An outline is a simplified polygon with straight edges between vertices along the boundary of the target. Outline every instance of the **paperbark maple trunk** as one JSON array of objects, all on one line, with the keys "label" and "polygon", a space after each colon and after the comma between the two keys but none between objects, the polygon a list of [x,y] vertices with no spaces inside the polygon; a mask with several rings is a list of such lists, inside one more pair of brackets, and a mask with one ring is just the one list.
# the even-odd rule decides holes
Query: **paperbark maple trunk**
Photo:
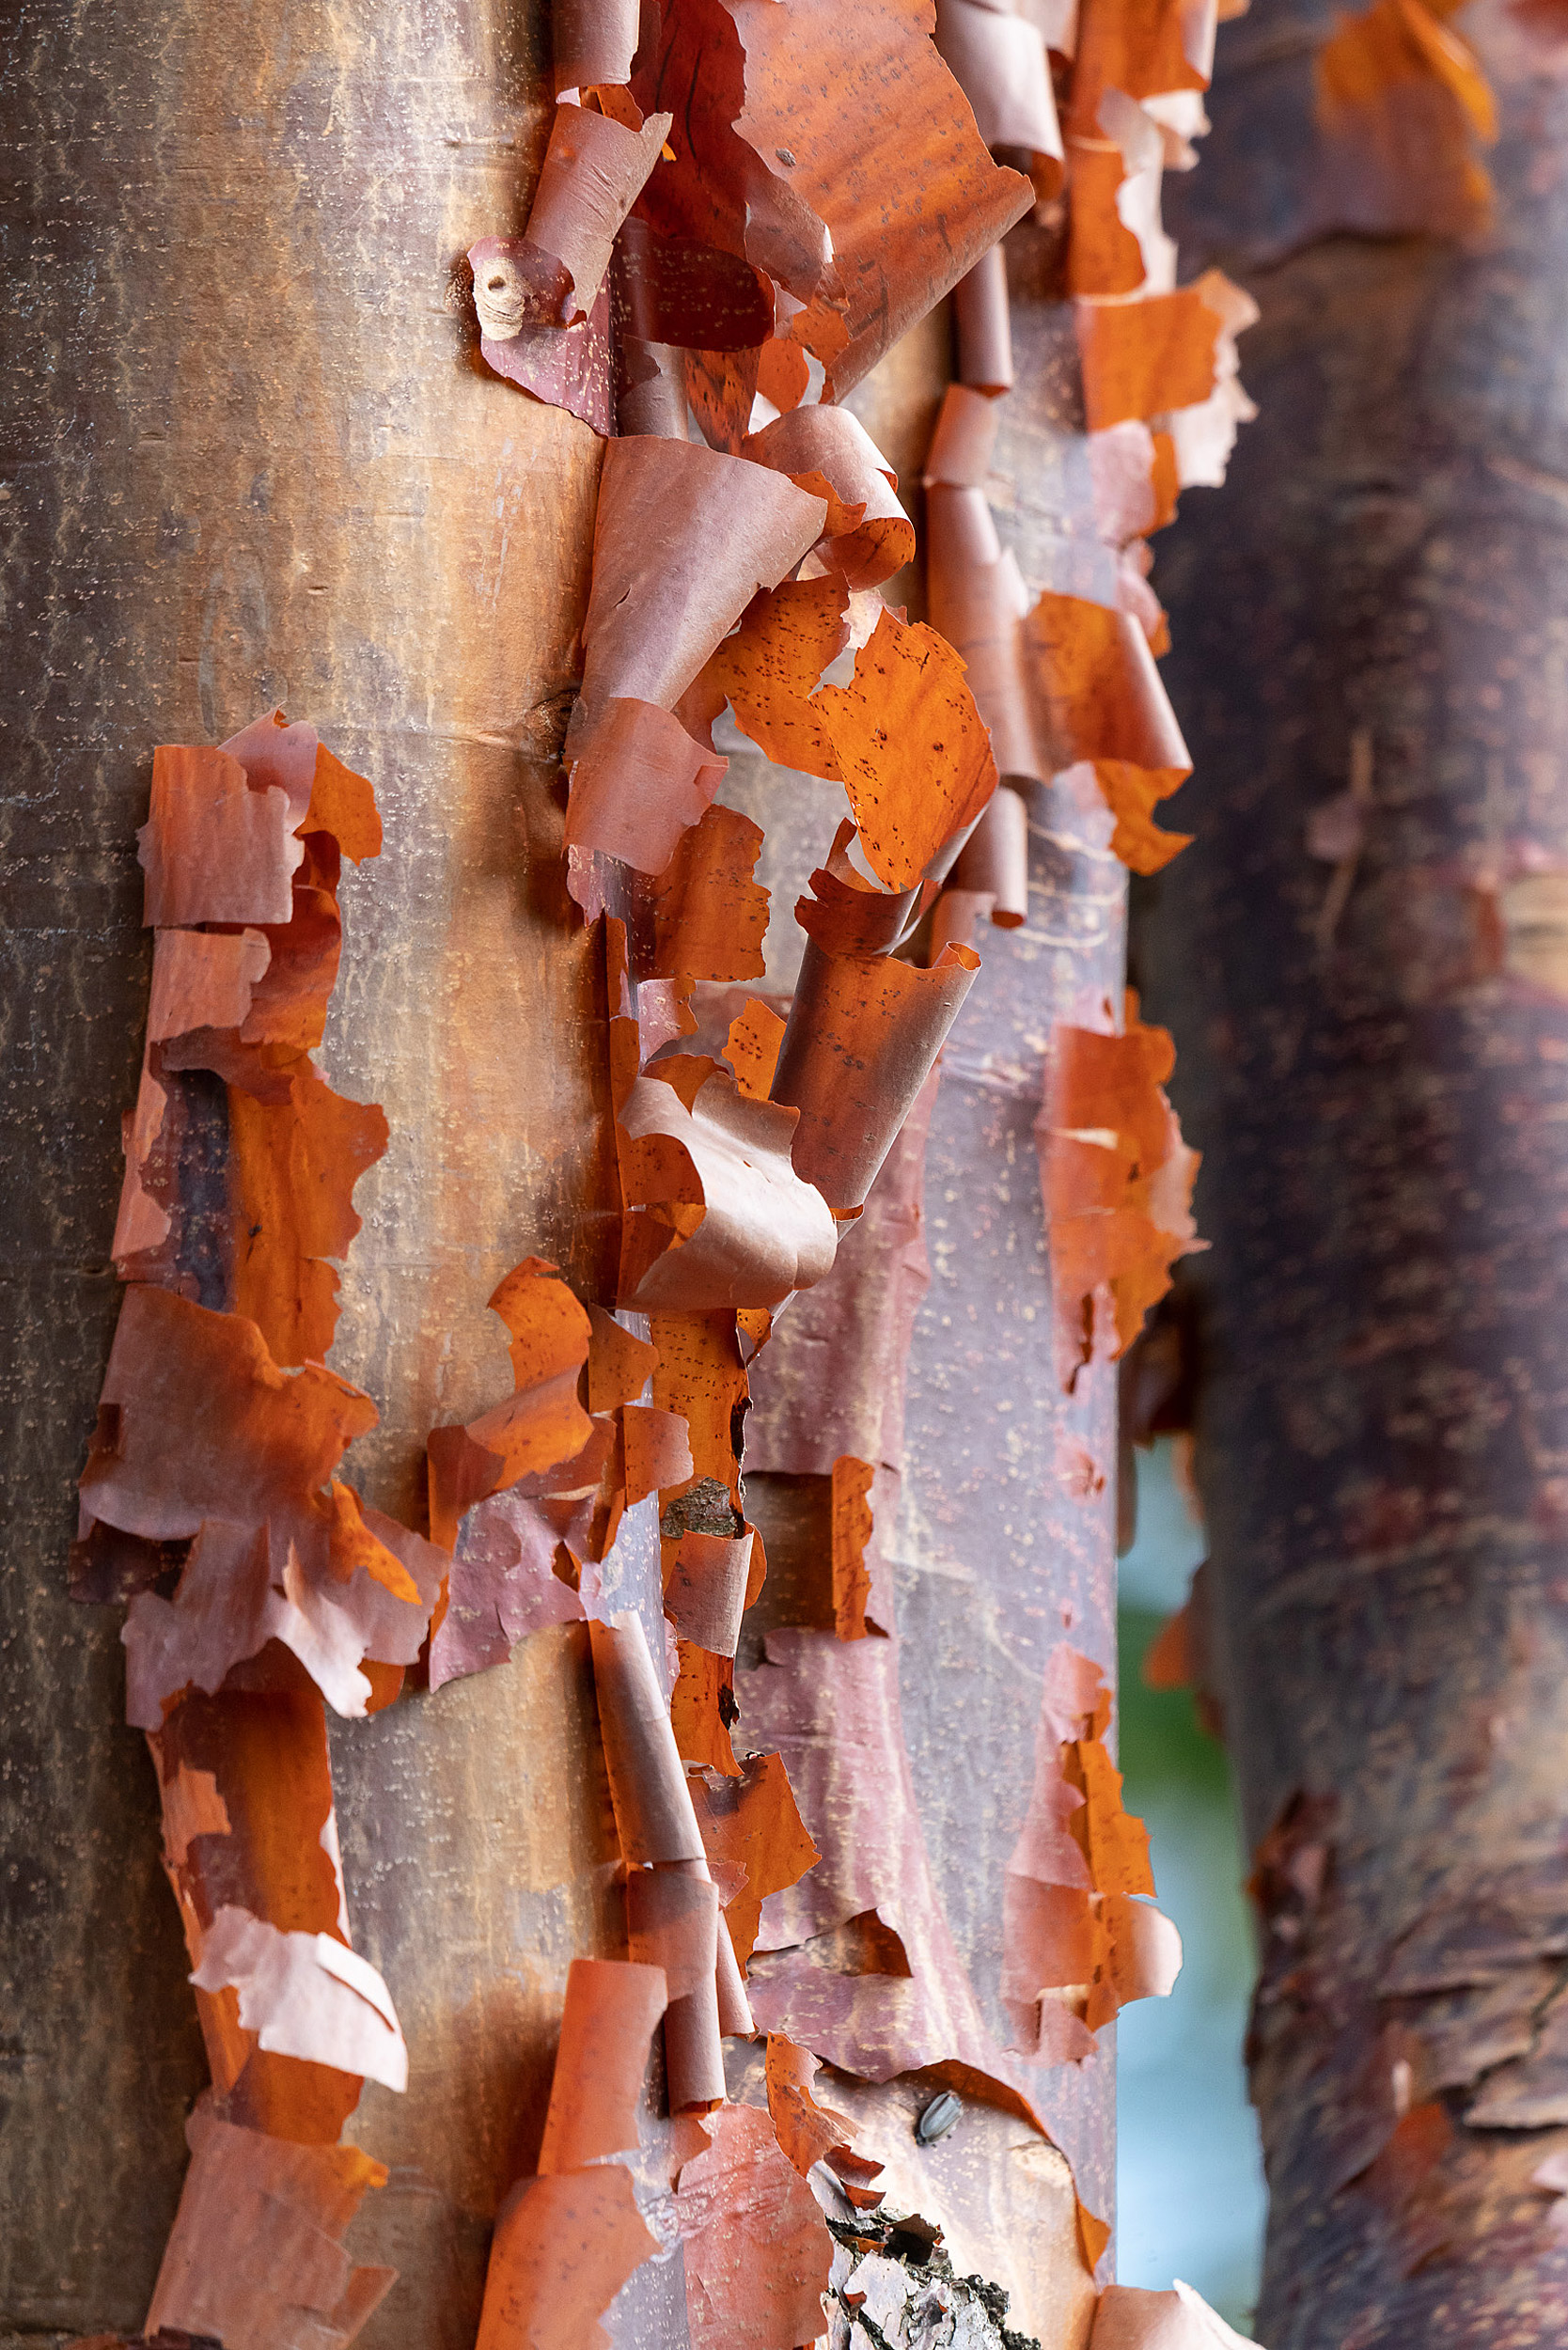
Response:
[{"label": "paperbark maple trunk", "polygon": [[[448,270],[475,236],[520,228],[550,117],[547,13],[540,5],[345,12],[311,0],[264,0],[237,19],[191,0],[155,0],[124,13],[24,7],[7,27],[8,264],[18,279],[0,501],[10,562],[4,775],[10,801],[5,1219],[19,1307],[6,1355],[7,2130],[0,2341],[140,2326],[185,2168],[184,2116],[205,2076],[177,1914],[160,1871],[156,1780],[125,1712],[118,1610],[72,1606],[64,1573],[79,1470],[120,1294],[107,1257],[120,1177],[119,1111],[133,1096],[149,960],[135,849],[156,742],[212,742],[280,702],[373,782],[387,828],[384,855],[346,881],[344,974],[323,1058],[342,1091],[385,1104],[391,1150],[363,1183],[334,1365],[376,1396],[383,1424],[355,1459],[369,1498],[416,1522],[424,1434],[510,1386],[490,1290],[529,1250],[557,1258],[588,1296],[613,1289],[616,1206],[591,938],[569,917],[555,779],[588,571],[600,444],[590,429],[482,375],[463,312],[444,305]],[[335,1736],[337,1799],[357,1946],[390,1976],[416,2059],[407,2097],[370,2087],[352,2127],[395,2167],[355,2233],[358,2257],[397,2264],[404,2282],[361,2340],[424,2345],[473,2340],[494,2202],[538,2142],[567,1960],[618,1944],[605,1913],[607,1813],[585,1629],[575,1626],[531,1640],[511,1663]]]},{"label": "paperbark maple trunk", "polygon": [[[12,2015],[0,2345],[140,2325],[185,2166],[181,2123],[205,2076],[175,1908],[159,1872],[156,1785],[124,1710],[118,1613],[71,1606],[64,1553],[119,1292],[106,1259],[120,1173],[118,1111],[133,1097],[148,980],[135,844],[156,742],[212,742],[280,702],[373,782],[387,827],[385,854],[345,884],[346,951],[323,1063],[344,1092],[385,1104],[392,1148],[362,1183],[334,1364],[376,1397],[384,1422],[353,1458],[367,1498],[419,1523],[418,1464],[431,1422],[467,1417],[510,1384],[489,1292],[528,1252],[558,1259],[583,1297],[613,1299],[616,1230],[595,942],[566,903],[557,771],[587,579],[600,445],[588,427],[478,372],[466,311],[441,301],[454,260],[477,236],[520,230],[549,116],[544,7],[347,12],[307,0],[262,0],[238,23],[189,0],[153,0],[126,18],[26,8],[11,31],[7,111],[25,314],[0,485],[18,580],[7,722],[14,800],[8,1212],[24,1301],[6,1370],[9,1617],[7,1978]],[[608,1810],[583,1627],[530,1637],[509,1663],[332,1731],[337,1810],[355,1945],[393,1988],[414,2060],[407,2096],[369,2087],[349,2129],[393,2170],[354,2223],[353,2256],[402,2272],[361,2342],[431,2350],[473,2341],[496,2199],[537,2153],[567,1962],[620,1950]],[[1029,1788],[1040,1666],[1028,1575],[1050,1533],[1061,1625],[1108,1660],[1109,1496],[1061,1484],[1058,1437],[1108,1449],[1109,1384],[1102,1370],[1070,1406],[1054,1396],[1032,1129],[1044,1030],[1118,980],[1121,870],[1049,837],[1036,850],[1047,934],[1002,950],[939,1120],[932,1165],[958,1190],[943,1300],[1043,1389],[1001,1478],[971,1501],[964,1539],[911,1557],[910,1743],[942,1876],[985,1998],[996,2008],[1003,1868]],[[1003,2109],[977,2101],[940,2159],[1052,2318],[1053,2340],[1082,2344],[1092,2312],[1065,2161]],[[934,1301],[917,1370],[928,1386],[910,1476],[935,1491],[1001,1435],[995,1391],[946,1400],[954,1343]],[[1110,2214],[1111,2060],[1106,2048],[1046,2107],[1092,2209]],[[678,2264],[666,2264],[610,2323],[618,2342],[685,2341]],[[862,2094],[918,2156],[913,2076]],[[985,1569],[1009,1576],[1007,1643],[990,1633]],[[953,1663],[966,1653],[985,1695],[960,1719]],[[914,395],[928,424],[943,366]]]},{"label": "paperbark maple trunk", "polygon": [[1538,2170],[1568,2123],[1568,454],[1564,50],[1560,14],[1489,6],[1464,12],[1501,102],[1496,225],[1472,240],[1308,238],[1311,53],[1332,27],[1330,9],[1257,3],[1247,20],[1224,29],[1203,168],[1168,207],[1187,271],[1221,259],[1262,304],[1242,362],[1262,419],[1243,435],[1224,494],[1188,496],[1157,573],[1176,644],[1166,676],[1197,767],[1173,816],[1198,841],[1144,896],[1135,951],[1149,1014],[1174,1026],[1183,1126],[1205,1155],[1197,1207],[1213,1252],[1184,1269],[1199,1309],[1199,1467],[1211,1545],[1206,1644],[1259,1869],[1263,1960],[1250,2056],[1273,2198],[1259,2336],[1276,2350],[1495,2350],[1568,2338],[1568,2252]]}]

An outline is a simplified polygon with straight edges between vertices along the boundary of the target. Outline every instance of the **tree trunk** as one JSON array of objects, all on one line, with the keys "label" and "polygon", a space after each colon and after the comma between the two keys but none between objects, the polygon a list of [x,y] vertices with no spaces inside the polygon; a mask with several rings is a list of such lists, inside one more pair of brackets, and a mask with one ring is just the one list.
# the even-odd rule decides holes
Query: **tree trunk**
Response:
[{"label": "tree trunk", "polygon": [[[377,1398],[383,1421],[352,1464],[367,1499],[417,1525],[427,1430],[472,1415],[510,1385],[490,1292],[529,1252],[557,1260],[582,1298],[614,1303],[618,1237],[597,940],[566,900],[557,768],[588,573],[601,444],[588,427],[480,371],[465,308],[446,299],[455,261],[477,237],[521,230],[549,114],[543,8],[343,10],[264,0],[237,22],[184,0],[156,0],[125,19],[28,8],[13,30],[7,105],[17,157],[27,338],[19,351],[3,508],[17,575],[6,728],[14,807],[8,1001],[18,1029],[5,1152],[23,1302],[8,1366],[8,1539],[20,1570],[8,1622],[8,1990],[13,2019],[0,2345],[139,2327],[180,2187],[184,2117],[205,2076],[176,1911],[160,1875],[157,1791],[139,1736],[126,1728],[118,1613],[68,1601],[64,1554],[119,1292],[106,1258],[121,1169],[118,1113],[133,1098],[148,973],[134,845],[157,742],[212,743],[281,703],[373,782],[387,828],[382,859],[344,882],[347,952],[322,1059],[337,1087],[385,1105],[392,1147],[361,1184],[334,1366]],[[996,2030],[1003,1870],[1029,1798],[1043,1653],[1063,1636],[1109,1663],[1110,1487],[1062,1476],[1064,1447],[1109,1467],[1110,1376],[1097,1363],[1069,1402],[1056,1394],[1033,1124],[1050,1023],[1085,1016],[1120,979],[1121,869],[1051,837],[1044,793],[1034,878],[1044,926],[995,939],[937,1120],[939,1284],[916,1345],[911,1472],[928,1523],[966,1476],[962,1531],[906,1531],[903,1703],[938,1888]],[[360,2339],[368,2350],[456,2350],[473,2341],[497,2198],[537,2155],[568,1962],[625,1949],[585,1626],[530,1636],[509,1662],[332,1731],[336,1796],[355,1945],[393,1990],[414,2060],[406,2096],[369,2085],[349,2131],[393,2172],[354,2222],[353,2257],[402,2274]],[[1092,2316],[1066,2162],[1004,2104],[967,2103],[963,2129],[927,2159],[909,2126],[929,2083],[913,2076],[843,2095],[991,2275],[1015,2280],[1014,2320],[1077,2350]],[[1111,2217],[1111,2060],[1105,2046],[1079,2072],[1037,2083],[1086,2205]],[[881,385],[906,418],[905,479],[917,475],[947,358],[940,322],[914,375]],[[676,2263],[658,2272],[666,2300],[612,2313],[618,2342],[678,2350],[687,2335]],[[1009,1476],[979,1478],[1017,1400]],[[1043,429],[1022,388],[1004,432]],[[1039,299],[1034,325],[1059,337],[1065,307]],[[1061,1569],[1045,1593],[1032,1580],[1047,1542]]]},{"label": "tree trunk", "polygon": [[[510,1385],[489,1291],[528,1251],[557,1257],[590,1297],[614,1287],[615,1200],[589,941],[565,900],[554,780],[587,574],[601,444],[587,425],[486,379],[446,290],[453,261],[477,235],[520,229],[549,114],[544,8],[362,13],[269,0],[236,18],[184,0],[120,13],[24,9],[8,33],[20,300],[3,506],[14,575],[4,763],[11,802],[7,1221],[24,1300],[6,1363],[9,1608],[7,1998],[11,2018],[2,2339],[140,2326],[185,2168],[184,2112],[205,2078],[177,1915],[159,1869],[156,1782],[125,1711],[118,1611],[71,1605],[64,1555],[119,1292],[107,1260],[120,1175],[119,1110],[133,1098],[148,970],[135,847],[155,743],[216,741],[279,702],[373,781],[387,829],[384,854],[345,883],[347,950],[324,1059],[339,1089],[385,1105],[393,1142],[357,1195],[366,1226],[349,1263],[336,1363],[382,1406],[362,1470],[368,1499],[412,1518],[426,1432]],[[406,2098],[370,2087],[354,2126],[395,2169],[369,2218],[405,2283],[363,2339],[425,2344],[471,2341],[494,2203],[541,2125],[566,1962],[600,1935],[603,1778],[582,1626],[444,1693],[353,1726],[335,1753],[356,1936],[392,1975],[416,2061]],[[528,1902],[545,1918],[531,1972],[504,1966]]]},{"label": "tree trunk", "polygon": [[1200,1335],[1199,1467],[1212,1550],[1200,1645],[1207,1646],[1258,1866],[1262,1962],[1250,2053],[1273,2201],[1259,2337],[1278,2350],[1398,2350],[1559,2343],[1568,2332],[1568,2255],[1541,2170],[1568,2123],[1568,1372],[1560,1329],[1568,1291],[1568,580],[1563,47],[1557,15],[1487,6],[1465,13],[1501,104],[1495,222],[1460,237],[1325,235],[1338,200],[1311,124],[1311,67],[1332,12],[1259,4],[1221,35],[1212,136],[1189,196],[1169,205],[1186,272],[1217,258],[1244,276],[1263,312],[1242,354],[1262,419],[1243,436],[1224,494],[1188,500],[1159,572],[1176,649],[1166,675],[1197,769],[1175,817],[1198,843],[1145,894],[1134,955],[1150,1013],[1177,1032],[1176,1103],[1205,1160],[1197,1206],[1212,1252],[1189,1270]]}]

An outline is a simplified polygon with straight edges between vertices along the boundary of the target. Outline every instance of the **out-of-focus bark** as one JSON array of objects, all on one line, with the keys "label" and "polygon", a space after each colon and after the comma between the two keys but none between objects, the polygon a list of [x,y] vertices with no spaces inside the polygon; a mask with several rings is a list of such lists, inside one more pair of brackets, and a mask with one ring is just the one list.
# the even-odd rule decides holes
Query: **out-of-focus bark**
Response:
[{"label": "out-of-focus bark", "polygon": [[1204,1162],[1198,1214],[1214,1250],[1188,1268],[1200,1329],[1199,1465],[1214,1561],[1205,1637],[1259,1867],[1263,1960],[1251,2053],[1273,2198],[1260,2336],[1275,2350],[1499,2350],[1568,2337],[1568,2251],[1541,2168],[1568,2124],[1568,685],[1567,178],[1561,12],[1488,5],[1463,13],[1501,102],[1495,227],[1466,241],[1311,237],[1310,68],[1332,11],[1260,1],[1223,30],[1203,168],[1168,208],[1187,271],[1221,258],[1262,304],[1244,361],[1262,417],[1243,436],[1223,494],[1189,494],[1159,571],[1176,648],[1166,675],[1197,769],[1174,813],[1198,844],[1148,888],[1135,952],[1149,1011],[1177,1032],[1176,1103]]},{"label": "out-of-focus bark", "polygon": [[[557,1257],[589,1296],[613,1284],[615,1230],[589,935],[568,917],[554,781],[590,542],[600,444],[588,427],[484,377],[447,282],[476,236],[520,231],[549,118],[544,8],[352,11],[270,0],[238,17],[184,0],[154,0],[129,12],[24,7],[8,25],[8,261],[17,277],[0,510],[9,564],[4,769],[8,800],[5,1211],[16,1313],[1,1379],[7,1443],[6,2193],[0,2342],[139,2326],[184,2169],[183,2116],[204,2076],[175,1907],[161,1878],[155,1779],[124,1714],[118,1613],[68,1603],[64,1554],[118,1292],[107,1258],[120,1173],[118,1114],[134,1091],[148,965],[135,851],[155,742],[212,742],[280,702],[373,782],[387,826],[383,858],[344,880],[347,951],[325,1064],[342,1091],[385,1104],[391,1149],[358,1191],[366,1226],[349,1264],[335,1366],[374,1393],[384,1419],[352,1466],[373,1501],[413,1516],[425,1432],[510,1387],[503,1334],[484,1300],[526,1252]],[[473,2339],[494,2205],[540,2128],[566,1964],[601,1944],[607,1814],[583,1627],[533,1639],[512,1662],[336,1736],[337,1793],[356,1944],[384,1973],[418,2055],[406,2098],[372,2087],[353,2126],[395,2170],[358,2224],[357,2257],[396,2262],[404,2280],[361,2340],[426,2349]]]}]

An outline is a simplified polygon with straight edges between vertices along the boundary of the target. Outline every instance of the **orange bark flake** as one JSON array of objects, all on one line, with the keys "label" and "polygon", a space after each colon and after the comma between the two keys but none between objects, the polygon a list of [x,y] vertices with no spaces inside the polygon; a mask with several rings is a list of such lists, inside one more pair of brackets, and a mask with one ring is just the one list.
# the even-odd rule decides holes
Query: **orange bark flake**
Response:
[{"label": "orange bark flake", "polygon": [[844,584],[832,576],[810,580],[792,580],[752,601],[738,631],[721,645],[703,674],[729,698],[738,726],[778,764],[831,779],[841,779],[837,756],[819,708],[812,701],[824,670],[850,641]]},{"label": "orange bark flake", "polygon": [[355,1183],[384,1152],[390,1133],[382,1109],[340,1097],[307,1063],[294,1069],[285,1103],[273,1105],[232,1085],[229,1089],[229,1183],[235,1235],[234,1306],[260,1327],[274,1360],[286,1366],[322,1360],[331,1344],[337,1318],[338,1273],[327,1260],[343,1256],[362,1223],[352,1203]]},{"label": "orange bark flake", "polygon": [[748,1757],[736,1774],[716,1782],[709,1777],[695,1778],[689,1782],[704,1847],[722,1891],[727,1879],[737,1885],[725,1901],[725,1915],[737,1957],[744,1969],[751,1955],[760,1923],[760,1904],[767,1896],[796,1883],[819,1859],[818,1848],[803,1824],[781,1756],[775,1752]]},{"label": "orange bark flake", "polygon": [[671,858],[653,885],[654,946],[653,971],[659,976],[698,980],[731,981],[760,978],[766,972],[762,943],[769,917],[769,892],[753,876],[764,837],[760,827],[740,811],[714,804],[682,835]]},{"label": "orange bark flake", "polygon": [[1078,299],[1075,311],[1087,424],[1092,433],[1127,419],[1146,418],[1205,401],[1215,385],[1216,346],[1223,321],[1204,301],[1200,284],[1123,304]]},{"label": "orange bark flake", "polygon": [[743,1094],[753,1100],[768,1099],[787,1023],[764,1002],[752,998],[731,1021],[727,1035],[725,1055]]},{"label": "orange bark flake", "polygon": [[780,2149],[804,2178],[817,2161],[823,2161],[834,2171],[850,2201],[864,2209],[881,2201],[883,2193],[871,2185],[884,2167],[854,2154],[852,2123],[842,2115],[818,2105],[811,2091],[820,2060],[781,2034],[769,2032],[766,2044],[765,2076],[769,2110]]},{"label": "orange bark flake", "polygon": [[1332,179],[1339,218],[1374,232],[1410,231],[1439,236],[1464,234],[1485,221],[1491,210],[1491,182],[1476,150],[1497,138],[1497,109],[1482,66],[1468,43],[1441,20],[1450,11],[1427,6],[1425,0],[1375,0],[1373,7],[1344,18],[1314,59],[1314,110],[1325,148],[1322,169]]},{"label": "orange bark flake", "polygon": [[831,1529],[833,1593],[836,1631],[841,1639],[857,1639],[867,1637],[866,1606],[871,1592],[870,1576],[865,1563],[865,1550],[874,1528],[870,1496],[876,1473],[872,1465],[851,1456],[842,1456],[834,1461],[831,1476]]},{"label": "orange bark flake", "polygon": [[813,699],[842,775],[869,865],[886,887],[903,890],[918,883],[949,838],[975,822],[996,785],[996,771],[988,739],[958,654],[928,626],[904,624],[886,611],[856,658],[852,685],[820,687]]},{"label": "orange bark flake", "polygon": [[1035,1125],[1050,1241],[1060,1370],[1070,1388],[1081,1365],[1096,1355],[1117,1356],[1137,1336],[1148,1308],[1168,1290],[1173,1261],[1200,1247],[1189,1205],[1199,1155],[1186,1148],[1161,1083],[1173,1066],[1174,1051],[1168,1032],[1140,1024],[1135,1015],[1126,1034],[1118,1036],[1065,1026],[1057,1028],[1047,1103]]}]

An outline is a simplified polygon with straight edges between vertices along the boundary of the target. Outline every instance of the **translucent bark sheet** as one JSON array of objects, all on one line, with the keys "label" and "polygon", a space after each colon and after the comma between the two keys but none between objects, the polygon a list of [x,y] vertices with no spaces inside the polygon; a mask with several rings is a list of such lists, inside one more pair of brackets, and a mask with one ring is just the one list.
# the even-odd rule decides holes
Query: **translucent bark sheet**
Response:
[{"label": "translucent bark sheet", "polygon": [[792,8],[789,21],[754,0],[728,11],[710,0],[682,0],[660,8],[657,33],[641,52],[633,88],[645,109],[666,104],[676,113],[675,164],[654,175],[640,207],[654,227],[668,235],[691,235],[750,258],[808,306],[792,322],[788,341],[823,362],[832,397],[839,400],[1033,201],[1028,181],[992,164],[963,95],[928,39],[935,18],[919,0],[881,0],[848,18],[821,0]]},{"label": "translucent bark sheet", "polygon": [[982,2020],[932,1883],[904,1748],[898,1696],[896,1644],[890,1640],[842,1641],[833,1634],[795,1628],[767,1634],[764,1663],[736,1679],[747,1731],[777,1748],[821,1861],[793,1886],[765,1901],[748,1982],[756,2020],[843,2069],[877,2081],[922,2066],[956,2061],[993,2084],[988,2093],[1027,2115],[1029,2109]]},{"label": "translucent bark sheet", "polygon": [[886,955],[833,955],[809,937],[774,1078],[773,1099],[799,1111],[792,1156],[797,1172],[819,1190],[838,1218],[856,1214],[935,1061],[937,1054],[979,967],[979,958],[965,945],[949,945],[928,971]]},{"label": "translucent bark sheet", "polygon": [[676,2212],[685,2257],[687,2318],[694,2350],[788,2350],[817,2336],[833,2247],[814,2195],[781,2151],[769,2117],[745,2105],[728,2105],[702,2125],[710,2145],[682,2165],[677,2185]]},{"label": "translucent bark sheet", "polygon": [[833,1261],[838,1236],[823,1196],[790,1164],[798,1117],[778,1103],[748,1101],[726,1073],[717,1070],[697,1089],[689,1109],[673,1086],[653,1076],[636,1078],[619,1112],[622,1182],[627,1209],[620,1282],[622,1304],[645,1309],[770,1308],[821,1278]]},{"label": "translucent bark sheet", "polygon": [[858,420],[846,409],[818,406],[791,410],[745,440],[744,455],[784,473],[810,494],[829,493],[827,525],[815,552],[828,572],[852,588],[869,588],[893,576],[915,554],[915,530],[897,496],[897,476]]},{"label": "translucent bark sheet", "polygon": [[989,0],[936,0],[935,45],[971,103],[980,133],[988,147],[1020,149],[1035,157],[1061,159],[1062,147],[1044,40],[1031,8],[995,8]]},{"label": "translucent bark sheet", "polygon": [[606,451],[596,519],[592,585],[583,629],[584,681],[566,743],[572,781],[567,833],[569,848],[613,855],[649,874],[663,872],[684,828],[698,820],[722,776],[723,763],[702,750],[669,713],[759,588],[775,587],[820,537],[828,508],[767,467],[686,442],[636,436],[613,442]]},{"label": "translucent bark sheet", "polygon": [[193,2156],[145,2326],[149,2335],[163,2327],[215,2338],[228,2350],[336,2350],[353,2341],[396,2280],[391,2268],[354,2267],[341,2241],[367,2190],[385,2183],[386,2170],[355,2147],[294,2145],[220,2120],[203,2096],[186,2125]]}]

